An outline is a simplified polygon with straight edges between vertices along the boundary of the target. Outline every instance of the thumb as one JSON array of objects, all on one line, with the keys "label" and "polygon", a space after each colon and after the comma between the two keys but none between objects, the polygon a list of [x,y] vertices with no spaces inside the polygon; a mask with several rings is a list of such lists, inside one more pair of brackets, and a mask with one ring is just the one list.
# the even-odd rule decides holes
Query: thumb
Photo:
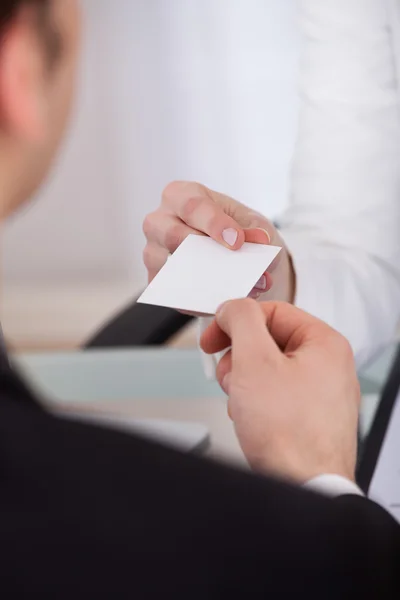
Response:
[{"label": "thumb", "polygon": [[251,365],[258,365],[262,362],[264,367],[269,364],[275,364],[277,359],[285,353],[295,352],[302,346],[312,343],[325,342],[327,337],[333,330],[327,325],[318,319],[287,303],[279,302],[270,302],[258,303],[250,299],[227,302],[217,312],[216,319],[204,334],[202,340],[202,348],[208,353],[216,353],[232,345],[232,363],[233,367],[244,365],[244,369]]},{"label": "thumb", "polygon": [[[232,361],[232,370],[236,373],[253,371],[261,367],[265,368],[268,363],[273,364],[281,357],[281,352],[267,329],[267,316],[261,305],[249,298],[227,302],[218,310],[215,323],[225,335],[219,336],[219,340],[226,345],[226,337],[230,338],[232,347],[231,353]],[[205,344],[203,338],[203,349]]]},{"label": "thumb", "polygon": [[264,302],[259,305],[264,314],[265,321],[271,335],[278,347],[285,353],[297,351],[300,347],[311,343],[315,344],[321,341],[326,341],[327,336],[332,334],[333,330],[325,323],[302,310],[288,303],[282,302]]},{"label": "thumb", "polygon": [[230,215],[245,231],[245,241],[250,243],[269,244],[273,243],[276,238],[276,229],[273,224],[264,216],[245,205],[230,197],[220,193],[208,190],[208,192],[215,202],[223,208],[224,212]]}]

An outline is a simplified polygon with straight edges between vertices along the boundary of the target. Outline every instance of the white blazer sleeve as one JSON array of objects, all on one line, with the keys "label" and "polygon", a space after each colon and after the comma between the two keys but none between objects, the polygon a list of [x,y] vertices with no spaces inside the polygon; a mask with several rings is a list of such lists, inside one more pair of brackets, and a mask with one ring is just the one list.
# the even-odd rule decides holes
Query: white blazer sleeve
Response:
[{"label": "white blazer sleeve", "polygon": [[400,35],[400,23],[392,19],[390,9],[392,0],[299,0],[299,17],[304,40],[301,65],[301,110],[298,137],[293,166],[292,194],[289,207],[281,222],[283,235],[292,253],[298,278],[296,303],[302,308],[323,319],[347,336],[352,344],[359,365],[394,337],[400,313],[400,103],[394,46],[396,35]]}]

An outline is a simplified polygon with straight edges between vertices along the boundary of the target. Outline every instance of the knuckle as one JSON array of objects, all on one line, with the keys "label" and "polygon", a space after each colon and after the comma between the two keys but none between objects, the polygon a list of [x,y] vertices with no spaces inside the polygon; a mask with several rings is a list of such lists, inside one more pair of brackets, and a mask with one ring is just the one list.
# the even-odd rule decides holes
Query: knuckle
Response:
[{"label": "knuckle", "polygon": [[242,314],[247,313],[251,313],[255,311],[259,310],[256,300],[249,298],[243,298],[245,299],[240,299],[229,301],[226,307],[231,317]]},{"label": "knuckle", "polygon": [[259,310],[259,308],[258,304],[254,299],[248,298],[243,298],[245,299],[238,300],[238,308],[241,310],[251,311],[254,312]]},{"label": "knuckle", "polygon": [[207,225],[208,232],[210,236],[216,238],[220,236],[222,230],[230,227],[234,228],[238,227],[237,226],[236,222],[231,221],[231,218],[221,213],[221,211],[216,205],[215,208],[211,207],[210,214]]},{"label": "knuckle", "polygon": [[146,268],[149,272],[154,271],[158,272],[162,268],[166,262],[169,254],[160,247],[153,244],[147,244],[144,249],[142,255],[144,264]]},{"label": "knuckle", "polygon": [[153,221],[154,223],[154,213],[147,214],[143,222],[142,228],[143,232],[147,239],[153,230],[154,226]]},{"label": "knuckle", "polygon": [[235,204],[232,204],[232,216],[236,215],[240,215],[240,219],[242,223],[244,228],[260,228],[268,231],[270,236],[270,226],[268,221],[257,212],[254,211],[235,201]]},{"label": "knuckle", "polygon": [[325,341],[331,350],[337,353],[342,359],[346,363],[350,362],[351,364],[354,360],[354,353],[349,341],[341,334],[333,329],[329,327],[325,332]]},{"label": "knuckle", "polygon": [[154,253],[151,247],[147,244],[144,249],[143,252],[143,260],[144,264],[147,269],[151,268],[154,261]]},{"label": "knuckle", "polygon": [[183,203],[180,216],[183,221],[186,222],[190,221],[193,215],[203,204],[207,203],[207,199],[201,196],[190,197]]},{"label": "knuckle", "polygon": [[353,361],[354,359],[354,353],[349,341],[343,336],[339,334],[339,337],[338,342],[340,350],[344,357],[346,361],[348,360]]},{"label": "knuckle", "polygon": [[310,338],[320,347],[323,352],[323,354],[327,353],[331,355],[340,352],[340,334],[339,334],[331,328],[317,322],[310,325],[308,329],[308,333]]},{"label": "knuckle", "polygon": [[274,301],[265,302],[261,303],[264,309],[268,308],[272,311],[285,311],[290,310],[301,311],[296,306],[290,305],[286,302],[279,300],[272,300]]},{"label": "knuckle", "polygon": [[164,203],[168,203],[168,201],[172,198],[173,198],[179,194],[184,186],[189,185],[184,181],[177,180],[170,182],[164,189],[162,193],[162,200]]},{"label": "knuckle", "polygon": [[182,231],[182,227],[179,225],[174,225],[170,227],[165,231],[164,243],[165,247],[172,253],[177,249],[184,239],[184,235]]},{"label": "knuckle", "polygon": [[323,330],[322,330],[325,336],[329,341],[334,346],[339,349],[342,349],[345,345],[346,340],[345,339],[341,334],[329,326],[322,324]]}]

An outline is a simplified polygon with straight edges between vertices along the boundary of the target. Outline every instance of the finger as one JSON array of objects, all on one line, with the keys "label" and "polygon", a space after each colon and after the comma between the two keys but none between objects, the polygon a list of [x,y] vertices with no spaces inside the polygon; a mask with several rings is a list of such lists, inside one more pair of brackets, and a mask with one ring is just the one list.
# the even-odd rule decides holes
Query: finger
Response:
[{"label": "finger", "polygon": [[321,340],[327,341],[327,337],[337,333],[325,323],[296,307],[290,304],[282,302],[261,302],[259,305],[264,314],[268,329],[272,337],[280,348],[287,353],[296,350],[301,346],[311,343],[317,343]]},{"label": "finger", "polygon": [[276,230],[273,224],[260,213],[251,209],[247,206],[225,195],[212,191],[208,190],[208,195],[219,205],[224,208],[225,212],[237,221],[245,230],[261,228],[267,231],[272,242],[274,242],[276,235]]},{"label": "finger", "polygon": [[169,254],[168,250],[156,244],[148,243],[145,247],[143,254],[143,260],[146,268],[148,272],[148,282],[150,283],[158,273],[168,260]]},{"label": "finger", "polygon": [[177,207],[185,203],[188,199],[195,198],[207,198],[223,210],[224,214],[230,217],[243,229],[249,232],[247,241],[254,243],[273,243],[281,241],[273,224],[262,215],[228,196],[212,190],[201,184],[194,182],[175,181],[168,185],[165,189],[162,196],[162,204],[165,209],[175,214]]},{"label": "finger", "polygon": [[281,352],[266,328],[266,315],[260,304],[250,299],[230,301],[221,307],[216,316],[216,322],[220,328],[228,337],[231,341],[232,349],[232,364],[235,371],[243,371],[247,373],[269,364],[275,364],[281,356]]},{"label": "finger", "polygon": [[224,355],[219,362],[216,369],[216,377],[218,382],[225,393],[229,396],[229,384],[230,374],[232,370],[232,352],[228,350]]},{"label": "finger", "polygon": [[177,197],[170,200],[168,205],[175,215],[179,217],[186,225],[196,230],[205,234],[226,247],[235,250],[239,249],[243,244],[245,240],[245,235],[243,230],[235,220],[230,216],[208,196],[203,195],[201,196]]},{"label": "finger", "polygon": [[231,341],[228,335],[220,328],[215,320],[207,327],[207,328],[202,334],[200,338],[200,346],[203,351],[207,354],[214,354],[223,351],[231,346]]},{"label": "finger", "polygon": [[189,227],[176,217],[162,212],[157,211],[146,217],[143,226],[143,230],[149,243],[161,246],[167,249],[170,254],[174,253],[188,235],[193,234],[202,235],[201,233]]},{"label": "finger", "polygon": [[170,210],[174,203],[178,200],[183,201],[189,197],[196,196],[207,196],[213,199],[213,192],[203,185],[196,182],[186,181],[175,181],[168,184],[163,191],[162,196],[162,204],[166,209]]},{"label": "finger", "polygon": [[254,289],[246,296],[251,299],[258,300],[261,296],[262,294],[263,293],[256,289]]},{"label": "finger", "polygon": [[249,297],[254,297],[258,295],[259,296],[269,291],[271,288],[273,284],[272,276],[266,271],[257,282],[250,294],[254,294]]},{"label": "finger", "polygon": [[162,205],[166,210],[175,214],[175,209],[176,203],[184,203],[188,198],[195,197],[202,197],[211,199],[216,204],[222,208],[224,212],[244,227],[257,227],[259,223],[259,215],[254,219],[256,213],[249,210],[249,208],[226,195],[212,190],[203,185],[196,182],[179,181],[175,181],[166,186],[162,195]]},{"label": "finger", "polygon": [[[232,344],[235,352],[238,345],[250,356],[255,356],[251,348],[257,345],[259,353],[266,352],[268,356],[275,360],[276,356],[275,350],[278,348],[287,354],[311,343],[316,344],[322,342],[326,343],[327,339],[336,334],[333,329],[318,319],[287,303],[275,302],[268,302],[256,304],[263,315],[263,319],[249,319],[247,315],[248,309],[243,303],[250,301],[243,300],[226,303],[222,308],[220,314],[216,319],[204,333],[201,340],[201,346],[204,352],[212,354],[224,350]],[[265,336],[265,340],[260,342],[259,334],[268,330],[269,334]]]},{"label": "finger", "polygon": [[263,244],[269,245],[271,242],[271,235],[267,229],[259,228],[255,228],[251,229],[247,229],[244,231],[245,235],[245,241],[250,243]]},{"label": "finger", "polygon": [[[224,350],[231,345],[231,339],[220,328],[215,319],[203,333],[200,339],[200,345],[204,352],[208,354],[213,354]],[[268,272],[266,272],[259,281],[250,293],[248,297],[255,300],[259,299],[261,295],[269,291],[273,284],[272,278]]]}]

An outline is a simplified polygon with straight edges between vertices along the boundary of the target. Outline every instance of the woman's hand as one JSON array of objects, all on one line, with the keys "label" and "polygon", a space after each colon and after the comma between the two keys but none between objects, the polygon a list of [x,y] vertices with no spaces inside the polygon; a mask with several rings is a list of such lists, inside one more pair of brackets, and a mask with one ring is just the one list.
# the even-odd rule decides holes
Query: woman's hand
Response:
[{"label": "woman's hand", "polygon": [[206,235],[233,251],[240,249],[245,241],[249,242],[281,246],[282,250],[268,270],[260,279],[251,293],[252,298],[278,299],[293,302],[295,288],[295,277],[289,254],[281,237],[270,221],[258,213],[227,196],[213,191],[198,183],[184,182],[173,182],[164,190],[160,207],[146,217],[143,227],[147,242],[144,252],[144,262],[148,271],[149,282],[155,277],[167,260],[168,256],[174,252],[189,234]]}]

